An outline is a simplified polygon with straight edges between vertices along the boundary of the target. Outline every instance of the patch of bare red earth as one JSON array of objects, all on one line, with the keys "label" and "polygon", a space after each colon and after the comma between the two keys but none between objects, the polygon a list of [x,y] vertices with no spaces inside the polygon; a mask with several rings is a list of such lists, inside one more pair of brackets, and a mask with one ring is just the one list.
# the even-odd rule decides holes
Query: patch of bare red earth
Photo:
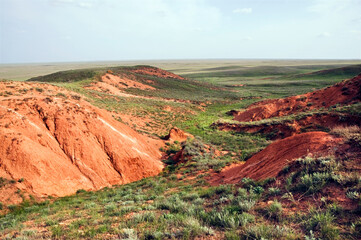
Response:
[{"label": "patch of bare red earth", "polygon": [[[163,167],[159,150],[161,142],[139,134],[126,125],[114,120],[109,112],[97,108],[82,100],[68,100],[52,96],[48,93],[54,94],[64,90],[49,85],[30,83],[15,83],[1,82],[0,89],[5,88],[20,96],[0,97],[0,177],[15,180],[24,179],[15,184],[6,186],[0,189],[0,201],[4,203],[14,203],[23,201],[15,192],[19,190],[38,197],[50,196],[62,196],[75,193],[78,189],[95,190],[116,184],[124,184],[160,173]],[[17,94],[23,89],[34,89],[37,85],[47,89],[41,94],[29,90],[25,95]],[[4,86],[11,84],[11,88]]]},{"label": "patch of bare red earth", "polygon": [[276,141],[268,146],[263,150],[253,156],[244,163],[235,165],[232,167],[225,170],[218,174],[214,175],[210,182],[213,185],[228,183],[238,183],[245,177],[254,179],[255,180],[263,180],[269,178],[276,177],[281,170],[292,161],[309,154],[316,156],[326,156],[334,152],[334,148],[342,139],[334,137],[324,132],[311,132],[297,135]]},{"label": "patch of bare red earth", "polygon": [[354,102],[360,101],[361,97],[361,74],[351,79],[345,80],[330,87],[329,87],[316,91],[301,95],[289,97],[282,99],[276,99],[261,101],[253,104],[244,111],[236,113],[234,119],[241,122],[257,121],[259,120],[288,115],[308,110],[317,109],[322,107],[326,108],[337,104],[344,105],[352,104]]},{"label": "patch of bare red earth", "polygon": [[154,67],[139,67],[133,70],[130,70],[131,72],[140,74],[154,76],[162,78],[172,78],[176,79],[183,80],[184,78],[180,76],[170,72]]},{"label": "patch of bare red earth", "polygon": [[194,138],[194,136],[176,127],[173,127],[169,132],[169,134],[164,138],[167,140],[171,142],[177,141],[179,142],[183,142],[187,140],[189,138]]},{"label": "patch of bare red earth", "polygon": [[361,117],[357,116],[353,116],[345,114],[329,113],[325,114],[323,113],[306,116],[304,118],[297,120],[291,120],[280,123],[275,123],[271,124],[267,123],[263,123],[258,125],[250,125],[239,123],[216,123],[212,124],[220,130],[242,132],[255,133],[268,134],[269,138],[273,140],[280,139],[296,135],[305,132],[316,131],[329,128],[329,129],[341,126],[345,127],[355,125],[355,123],[361,122]]},{"label": "patch of bare red earth", "polygon": [[142,97],[123,92],[124,89],[131,88],[135,88],[143,90],[155,90],[155,88],[149,85],[138,82],[129,78],[133,77],[131,75],[127,76],[122,76],[114,75],[110,73],[107,73],[101,77],[101,81],[94,82],[89,86],[88,86],[84,88],[94,90],[96,91],[108,93],[114,95],[122,96],[127,97]]}]

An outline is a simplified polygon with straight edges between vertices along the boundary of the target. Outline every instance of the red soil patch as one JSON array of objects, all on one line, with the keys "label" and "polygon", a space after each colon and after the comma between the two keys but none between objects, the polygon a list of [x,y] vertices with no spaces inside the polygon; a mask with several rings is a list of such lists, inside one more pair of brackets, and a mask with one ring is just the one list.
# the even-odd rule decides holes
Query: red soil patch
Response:
[{"label": "red soil patch", "polygon": [[[160,160],[161,154],[158,150],[159,145],[157,141],[141,135],[125,125],[113,119],[107,111],[99,109],[82,100],[70,100],[54,97],[61,89],[50,85],[29,83],[0,83],[0,89],[9,89],[13,92],[11,97],[0,97],[0,154],[0,177],[16,180],[25,179],[15,184],[16,188],[39,197],[50,195],[55,196],[62,196],[75,193],[78,189],[95,190],[108,186],[127,183],[158,174],[164,168]],[[40,93],[32,90],[21,96],[17,96],[21,89],[32,89],[37,86],[42,86],[45,90]],[[5,203],[14,201],[5,194],[6,188],[0,188],[0,201]],[[11,84],[12,88],[8,88]]]},{"label": "red soil patch", "polygon": [[85,88],[103,92],[105,92],[113,95],[117,95],[127,97],[137,97],[137,96],[125,93],[121,90],[128,88],[137,88],[143,90],[155,90],[155,88],[151,86],[132,80],[126,77],[121,77],[108,73],[102,76],[102,81],[95,82],[91,84],[91,86]]},{"label": "red soil patch", "polygon": [[194,138],[194,136],[188,133],[187,133],[176,127],[173,127],[170,131],[168,135],[165,138],[166,140],[182,142],[186,141],[189,138]]},{"label": "red soil patch", "polygon": [[246,161],[246,163],[235,166],[218,174],[214,175],[210,181],[212,185],[215,185],[227,183],[238,183],[245,177],[254,179],[255,180],[263,180],[269,178],[276,177],[281,170],[292,161],[309,154],[320,155],[329,155],[335,145],[342,140],[323,132],[312,132],[308,133],[305,133],[279,140],[271,144],[263,150],[256,154]]},{"label": "red soil patch", "polygon": [[361,117],[344,114],[328,113],[330,114],[315,114],[311,116],[307,116],[301,119],[297,120],[291,120],[280,123],[265,123],[257,125],[250,125],[239,123],[214,123],[213,126],[216,126],[219,130],[242,132],[267,134],[269,138],[273,140],[293,136],[300,133],[320,130],[327,129],[331,129],[337,126],[341,126],[345,127],[354,125],[356,123],[361,122]]},{"label": "red soil patch", "polygon": [[[131,94],[124,92],[124,89],[131,88],[137,88],[143,90],[156,90],[156,88],[146,84],[141,83],[131,79],[131,78],[135,79],[134,75],[129,74],[120,76],[112,75],[112,71],[108,70],[106,74],[102,76],[102,81],[94,82],[89,85],[83,88],[105,93],[106,93],[123,97],[136,98],[155,100],[163,101],[168,102],[176,102],[191,103],[191,101],[187,100],[167,98],[153,97],[142,96]],[[145,80],[147,83],[154,84],[154,80]],[[158,69],[162,71],[164,70]],[[203,107],[198,107],[201,108]]]},{"label": "red soil patch", "polygon": [[149,75],[158,77],[163,78],[171,78],[183,80],[184,78],[180,76],[175,74],[158,68],[152,67],[140,67],[134,70],[129,70],[132,72],[144,75]]},{"label": "red soil patch", "polygon": [[137,88],[143,90],[155,90],[155,88],[151,86],[135,81],[123,76],[124,77],[121,77],[111,74],[108,73],[102,76],[102,80],[103,82],[117,87],[118,88]]},{"label": "red soil patch", "polygon": [[256,121],[269,118],[283,116],[307,110],[316,109],[323,107],[329,107],[338,104],[350,104],[361,100],[361,74],[353,78],[323,89],[302,95],[294,96],[282,99],[275,99],[258,102],[253,104],[244,111],[236,113],[234,119],[235,120],[243,122],[252,121]]}]

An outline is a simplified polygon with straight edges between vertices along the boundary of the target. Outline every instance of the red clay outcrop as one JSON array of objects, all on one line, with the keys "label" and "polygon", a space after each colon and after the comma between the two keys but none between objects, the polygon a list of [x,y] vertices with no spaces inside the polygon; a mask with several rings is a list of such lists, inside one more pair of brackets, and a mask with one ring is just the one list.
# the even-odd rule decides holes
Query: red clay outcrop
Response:
[{"label": "red clay outcrop", "polygon": [[194,138],[194,136],[188,133],[187,133],[176,127],[173,127],[169,132],[169,133],[165,138],[166,140],[173,141],[183,142],[187,140],[189,138]]},{"label": "red clay outcrop", "polygon": [[264,180],[268,178],[276,177],[281,170],[292,161],[310,154],[317,156],[323,156],[332,154],[334,146],[336,146],[342,139],[334,137],[324,132],[310,132],[306,133],[300,134],[277,141],[269,145],[265,149],[254,155],[243,164],[239,164],[224,170],[218,174],[214,175],[210,180],[212,185],[225,184],[232,184],[239,183],[244,178],[251,178],[255,180]]},{"label": "red clay outcrop", "polygon": [[289,115],[307,110],[318,109],[322,107],[328,108],[329,107],[338,104],[343,105],[347,105],[361,100],[361,74],[351,79],[345,80],[330,87],[329,87],[302,95],[294,96],[281,99],[274,99],[258,102],[251,105],[243,112],[239,112],[234,115],[234,119],[241,122],[256,121],[269,118]]},{"label": "red clay outcrop", "polygon": [[[18,189],[38,197],[50,196],[62,196],[75,193],[78,189],[95,190],[116,184],[123,184],[159,174],[163,168],[158,141],[139,134],[124,124],[113,119],[109,112],[99,109],[76,97],[65,99],[63,95],[74,96],[72,92],[67,92],[60,88],[44,84],[11,82],[0,82],[0,90],[6,90],[7,94],[0,97],[0,160],[0,178],[17,181],[12,189]],[[14,202],[11,197],[10,187],[0,187],[0,202]]]},{"label": "red clay outcrop", "polygon": [[143,66],[145,67],[138,67],[135,69],[130,70],[131,72],[140,74],[145,75],[149,75],[158,77],[163,78],[172,78],[181,80],[186,79],[182,77],[173,73],[167,71],[154,67],[149,67]]},{"label": "red clay outcrop", "polygon": [[328,130],[339,126],[343,127],[352,126],[356,123],[361,122],[361,116],[353,116],[348,114],[334,113],[318,113],[312,115],[303,117],[300,119],[288,120],[283,122],[267,123],[254,124],[238,123],[229,123],[217,122],[211,125],[216,127],[220,130],[241,132],[254,133],[266,134],[269,139],[273,140],[280,139],[296,135],[305,132],[325,130]]},{"label": "red clay outcrop", "polygon": [[114,95],[129,97],[138,97],[138,96],[125,93],[123,90],[129,88],[135,88],[143,90],[155,90],[155,88],[149,85],[130,79],[132,77],[131,75],[127,76],[123,75],[119,76],[108,72],[101,77],[101,81],[97,81],[90,84],[91,85],[84,88],[94,90],[96,91],[108,93]]}]

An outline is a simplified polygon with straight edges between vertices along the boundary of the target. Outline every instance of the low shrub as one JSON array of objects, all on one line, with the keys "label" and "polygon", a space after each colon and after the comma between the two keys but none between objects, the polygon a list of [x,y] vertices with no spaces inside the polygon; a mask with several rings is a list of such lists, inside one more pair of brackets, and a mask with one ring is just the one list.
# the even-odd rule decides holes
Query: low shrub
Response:
[{"label": "low shrub", "polygon": [[273,218],[277,220],[280,220],[282,215],[283,207],[282,209],[282,204],[276,200],[268,206],[266,212],[267,210],[267,215],[271,218]]},{"label": "low shrub", "polygon": [[304,225],[307,231],[314,231],[318,234],[321,239],[337,239],[339,236],[339,231],[337,227],[334,224],[335,217],[328,211],[324,212],[322,212],[314,210],[310,210],[310,212],[306,218]]},{"label": "low shrub", "polygon": [[260,224],[258,225],[253,225],[246,228],[245,231],[244,237],[247,239],[255,239],[259,240],[266,239],[286,239],[286,235],[287,236],[292,234],[292,232],[289,228],[276,225],[277,226],[271,225]]},{"label": "low shrub", "polygon": [[219,211],[214,210],[210,212],[206,213],[205,212],[202,214],[202,218],[204,221],[212,226],[223,228],[229,228],[234,229],[241,225],[241,226],[245,226],[249,223],[254,222],[255,218],[253,215],[246,213],[239,214],[235,212],[232,212],[226,209],[221,209],[223,210]]},{"label": "low shrub", "polygon": [[268,195],[271,196],[275,196],[280,194],[281,192],[279,188],[275,187],[270,187],[268,190]]},{"label": "low shrub", "polygon": [[328,182],[328,181],[332,179],[332,177],[330,173],[315,172],[315,173],[310,174],[306,174],[300,178],[300,182],[297,184],[296,188],[297,188],[308,193],[314,193],[320,191]]}]

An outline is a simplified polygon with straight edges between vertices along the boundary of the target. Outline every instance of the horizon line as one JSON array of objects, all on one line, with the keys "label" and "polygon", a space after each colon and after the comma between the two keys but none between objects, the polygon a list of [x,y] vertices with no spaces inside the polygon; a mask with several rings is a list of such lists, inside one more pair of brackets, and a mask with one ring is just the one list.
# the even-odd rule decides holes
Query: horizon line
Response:
[{"label": "horizon line", "polygon": [[0,65],[10,65],[33,64],[50,64],[83,63],[98,63],[133,62],[139,62],[143,61],[143,62],[166,61],[215,61],[224,60],[233,61],[231,60],[238,61],[236,60],[253,61],[269,60],[280,61],[287,61],[291,60],[296,61],[360,61],[361,63],[361,59],[349,58],[188,58],[190,59],[184,58],[170,58],[168,59],[138,59],[116,60],[90,60],[68,61],[51,61],[47,62],[43,61],[35,62],[8,62],[0,63]]}]

